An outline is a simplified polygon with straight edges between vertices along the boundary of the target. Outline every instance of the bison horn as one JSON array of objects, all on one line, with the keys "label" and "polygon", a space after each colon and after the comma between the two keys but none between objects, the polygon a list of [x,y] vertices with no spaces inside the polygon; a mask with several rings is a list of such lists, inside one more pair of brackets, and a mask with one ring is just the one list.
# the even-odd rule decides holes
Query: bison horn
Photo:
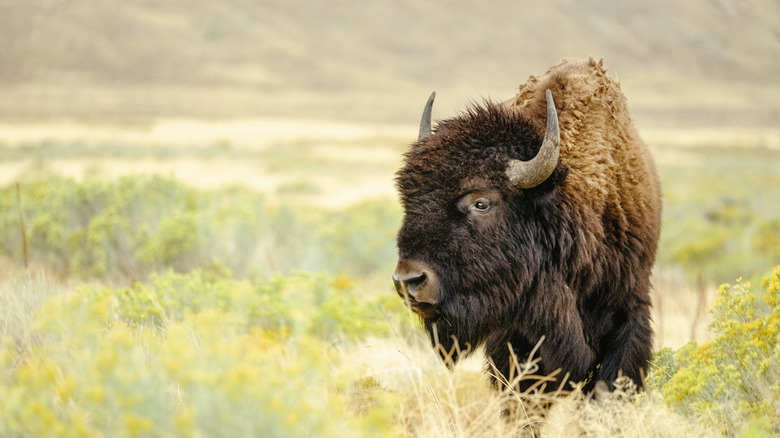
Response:
[{"label": "bison horn", "polygon": [[546,180],[556,168],[558,161],[560,149],[560,136],[556,108],[550,90],[546,90],[547,112],[546,133],[541,146],[536,156],[529,161],[523,161],[515,159],[510,159],[506,173],[507,176],[514,186],[520,189],[529,189],[537,186]]},{"label": "bison horn", "polygon": [[431,135],[431,127],[432,107],[436,94],[434,90],[431,94],[427,102],[422,115],[419,132],[418,141],[422,139]]}]

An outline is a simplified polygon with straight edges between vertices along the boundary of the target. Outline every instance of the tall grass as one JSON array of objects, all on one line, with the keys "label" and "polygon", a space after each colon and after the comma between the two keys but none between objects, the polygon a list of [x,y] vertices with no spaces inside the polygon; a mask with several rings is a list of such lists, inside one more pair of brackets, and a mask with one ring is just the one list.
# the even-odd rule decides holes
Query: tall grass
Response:
[{"label": "tall grass", "polygon": [[50,298],[58,294],[61,287],[54,283],[41,272],[32,273],[26,272],[15,275],[10,281],[0,283],[0,332],[6,338],[13,341],[15,349],[21,352],[28,351],[39,339],[35,331],[31,326],[32,322],[40,307]]}]

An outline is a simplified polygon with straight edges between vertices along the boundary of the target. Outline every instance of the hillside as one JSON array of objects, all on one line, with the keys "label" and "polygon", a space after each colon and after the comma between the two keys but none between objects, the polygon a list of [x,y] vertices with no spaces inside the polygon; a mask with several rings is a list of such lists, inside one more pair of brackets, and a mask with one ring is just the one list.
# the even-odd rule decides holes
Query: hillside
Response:
[{"label": "hillside", "polygon": [[6,119],[57,118],[146,120],[161,117],[285,117],[414,123],[427,92],[439,91],[438,116],[445,117],[475,98],[506,99],[530,74],[539,74],[563,57],[605,57],[606,65],[620,78],[639,123],[652,126],[759,125],[780,121],[780,3],[772,0],[757,0],[735,3],[715,0],[628,2],[556,0],[534,4],[504,0],[491,2],[455,1],[445,7],[413,0],[362,2],[339,0],[329,2],[224,0],[122,2],[98,0],[31,2],[1,0],[0,9],[0,117]]}]

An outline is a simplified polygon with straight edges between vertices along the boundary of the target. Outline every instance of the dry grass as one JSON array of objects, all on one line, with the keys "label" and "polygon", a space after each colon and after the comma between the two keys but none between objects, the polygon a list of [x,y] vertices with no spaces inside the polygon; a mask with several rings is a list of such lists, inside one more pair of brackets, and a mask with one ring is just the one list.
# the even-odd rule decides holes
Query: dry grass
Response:
[{"label": "dry grass", "polygon": [[579,392],[556,403],[546,419],[541,435],[547,437],[657,437],[661,438],[672,437],[715,437],[719,435],[671,411],[655,393],[636,395],[629,389],[607,393],[600,393],[596,399],[588,399]]},{"label": "dry grass", "polygon": [[688,286],[681,274],[675,275],[668,273],[657,273],[654,278],[653,301],[653,319],[656,349],[667,347],[678,348],[693,340],[699,343],[705,342],[711,339],[711,335],[708,329],[712,319],[706,309],[714,300],[718,286],[701,283],[694,287]]},{"label": "dry grass", "polygon": [[[153,174],[172,175],[189,185],[209,189],[229,185],[238,185],[255,189],[277,199],[282,196],[323,207],[336,208],[375,198],[394,198],[393,174],[400,165],[402,153],[415,136],[415,129],[405,129],[392,125],[362,125],[346,123],[327,123],[298,120],[279,120],[266,119],[222,121],[162,120],[146,124],[128,124],[61,122],[47,123],[0,123],[0,185],[9,185],[36,174],[50,172],[79,179],[88,174],[96,174],[111,179],[130,174]],[[289,193],[300,186],[314,187],[307,193]],[[11,158],[2,159],[4,153]]]},{"label": "dry grass", "polygon": [[[486,375],[480,371],[481,352],[461,363],[452,371],[447,370],[438,360],[423,339],[405,339],[397,337],[374,339],[350,351],[345,352],[346,362],[354,363],[355,371],[378,382],[380,387],[397,395],[401,402],[399,406],[399,420],[404,427],[405,436],[414,437],[448,436],[459,437],[599,437],[667,437],[671,436],[702,437],[717,436],[682,416],[671,412],[655,393],[637,393],[627,381],[613,393],[601,391],[594,397],[586,396],[577,389],[550,395],[544,395],[531,391],[522,394],[495,391],[490,387]],[[517,379],[533,378],[521,373]]]},{"label": "dry grass", "polygon": [[60,292],[60,287],[40,271],[16,275],[7,280],[0,278],[0,337],[7,336],[14,340],[17,349],[21,351],[27,350],[36,339],[30,326],[39,307],[47,300]]}]

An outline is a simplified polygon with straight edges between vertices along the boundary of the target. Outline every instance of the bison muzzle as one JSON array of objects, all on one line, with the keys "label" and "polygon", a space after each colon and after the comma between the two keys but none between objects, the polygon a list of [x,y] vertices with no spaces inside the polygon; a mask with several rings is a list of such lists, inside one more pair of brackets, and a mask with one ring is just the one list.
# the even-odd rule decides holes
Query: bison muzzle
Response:
[{"label": "bison muzzle", "polygon": [[[460,115],[431,126],[432,94],[424,109],[418,141],[411,146],[395,179],[405,214],[397,239],[399,259],[393,279],[397,291],[409,308],[419,315],[433,344],[450,366],[480,345],[501,376],[493,374],[496,387],[506,383],[518,359],[523,362],[538,343],[542,375],[561,370],[571,381],[584,382],[588,391],[600,380],[612,385],[621,372],[641,385],[652,347],[650,320],[650,279],[660,231],[661,197],[657,173],[648,149],[637,134],[618,83],[608,77],[602,64],[592,61],[564,61],[540,77],[530,77],[513,100],[475,105]],[[521,389],[534,383],[512,383]]]}]

